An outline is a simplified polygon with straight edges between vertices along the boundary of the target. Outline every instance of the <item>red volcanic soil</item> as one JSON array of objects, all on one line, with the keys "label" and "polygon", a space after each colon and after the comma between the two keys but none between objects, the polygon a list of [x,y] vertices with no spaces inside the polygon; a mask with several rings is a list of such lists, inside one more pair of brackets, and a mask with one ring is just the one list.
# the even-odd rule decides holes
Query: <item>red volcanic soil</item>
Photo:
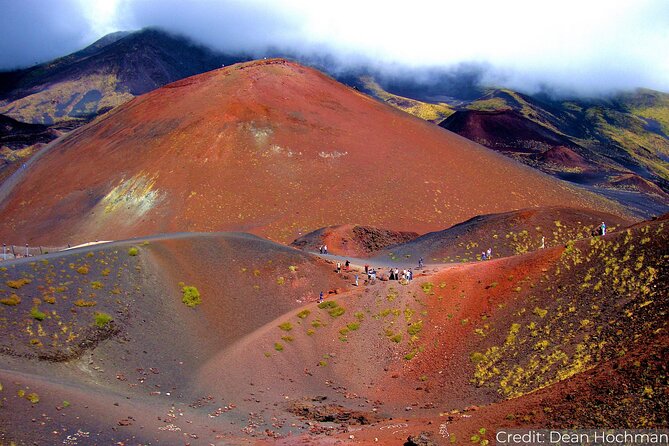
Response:
[{"label": "red volcanic soil", "polygon": [[69,135],[54,145],[29,171],[0,205],[0,236],[7,240],[20,238],[31,243],[71,243],[182,231],[244,230],[285,243],[317,228],[354,221],[367,226],[423,232],[436,230],[483,213],[565,203],[580,207],[626,212],[610,202],[557,181],[456,135],[394,109],[341,84],[315,70],[282,60],[267,60],[231,66],[179,81],[137,98]]},{"label": "red volcanic soil", "polygon": [[592,168],[591,164],[581,156],[568,147],[560,146],[555,146],[539,154],[535,155],[535,159],[554,168],[563,169],[578,169],[582,171],[591,170]]},{"label": "red volcanic soil", "polygon": [[607,183],[612,186],[618,188],[636,191],[651,195],[654,195],[669,199],[669,195],[656,185],[633,173],[623,174],[615,176],[609,179]]},{"label": "red volcanic soil", "polygon": [[569,241],[583,238],[593,234],[603,221],[607,224],[609,232],[631,224],[632,220],[601,212],[563,207],[545,207],[547,208],[527,209],[504,213],[478,216],[444,230],[425,234],[409,242],[389,247],[374,256],[377,260],[391,263],[395,261],[416,263],[419,257],[423,257],[428,262],[459,262],[480,259],[482,251],[491,249],[493,258],[506,257],[538,250],[544,237],[544,247],[562,246]]},{"label": "red volcanic soil", "polygon": [[[403,444],[407,437],[426,431],[436,444],[466,441],[478,432],[490,440],[499,426],[592,426],[667,427],[666,337],[669,288],[669,221],[667,217],[601,236],[512,257],[458,265],[415,269],[413,282],[384,280],[384,268],[377,279],[352,286],[352,273],[336,275],[331,264],[303,252],[243,234],[193,234],[133,241],[138,255],[131,255],[132,242],[115,243],[2,264],[0,295],[19,303],[0,305],[1,384],[0,441],[59,445],[67,440],[90,444],[335,444]],[[182,286],[196,286],[202,303],[192,308],[184,305]],[[114,320],[98,327],[94,313],[105,312]],[[326,291],[326,301],[320,305],[313,301],[320,289]]]},{"label": "red volcanic soil", "polygon": [[419,234],[412,232],[402,232],[357,225],[341,225],[322,228],[300,237],[291,243],[292,246],[305,251],[316,252],[323,246],[327,246],[329,254],[344,256],[365,257],[388,246],[407,242],[416,238]]},{"label": "red volcanic soil", "polygon": [[472,140],[497,150],[536,152],[538,145],[551,147],[560,145],[571,144],[569,140],[561,135],[548,129],[512,110],[488,111],[464,110],[456,112],[438,125],[444,128]]}]

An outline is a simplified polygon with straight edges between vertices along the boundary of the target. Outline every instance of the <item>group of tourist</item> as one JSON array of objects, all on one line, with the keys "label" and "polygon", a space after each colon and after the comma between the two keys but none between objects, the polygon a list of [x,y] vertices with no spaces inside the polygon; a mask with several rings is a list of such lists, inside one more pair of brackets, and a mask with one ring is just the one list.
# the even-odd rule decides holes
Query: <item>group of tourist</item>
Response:
[{"label": "group of tourist", "polygon": [[489,248],[487,250],[482,252],[481,255],[481,260],[490,260],[492,255],[492,250],[493,249]]}]

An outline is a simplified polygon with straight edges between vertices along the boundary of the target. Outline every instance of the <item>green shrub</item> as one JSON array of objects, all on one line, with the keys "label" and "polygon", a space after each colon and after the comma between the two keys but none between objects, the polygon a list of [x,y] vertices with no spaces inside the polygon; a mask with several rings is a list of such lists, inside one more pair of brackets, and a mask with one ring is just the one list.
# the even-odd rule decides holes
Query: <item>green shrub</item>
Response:
[{"label": "green shrub", "polygon": [[202,300],[199,292],[196,287],[192,286],[183,286],[182,291],[183,295],[182,302],[189,307],[195,307],[201,304]]},{"label": "green shrub", "polygon": [[91,287],[94,289],[101,289],[105,286],[100,282],[98,281],[95,281],[91,282]]},{"label": "green shrub", "polygon": [[89,273],[89,268],[87,265],[83,265],[79,267],[78,267],[76,271],[80,274],[85,275]]},{"label": "green shrub", "polygon": [[309,316],[310,312],[310,310],[306,309],[301,311],[297,314],[297,318],[304,319]]},{"label": "green shrub", "polygon": [[470,359],[472,363],[477,364],[482,361],[486,359],[485,355],[479,352],[474,352],[470,354]]},{"label": "green shrub", "polygon": [[128,255],[131,256],[137,256],[139,251],[138,252],[138,248],[133,246],[128,251]]},{"label": "green shrub", "polygon": [[401,342],[402,338],[402,335],[400,334],[395,334],[389,338],[392,342],[397,343]]},{"label": "green shrub", "polygon": [[334,307],[336,308],[332,308],[327,312],[329,313],[331,317],[338,317],[344,314],[345,313],[345,309],[342,307]]},{"label": "green shrub", "polygon": [[4,298],[0,299],[0,304],[6,305],[9,306],[14,306],[18,305],[21,301],[21,298],[17,295],[13,293],[8,298]]},{"label": "green shrub", "polygon": [[281,330],[286,331],[291,331],[293,328],[292,324],[289,322],[285,322],[281,324],[280,323],[279,327]]},{"label": "green shrub", "polygon": [[429,282],[426,282],[421,285],[421,287],[422,289],[425,294],[429,294],[431,293],[434,286],[433,283]]},{"label": "green shrub", "polygon": [[277,342],[274,345],[275,350],[280,352],[284,350],[284,346],[281,343]]},{"label": "green shrub", "polygon": [[30,315],[35,319],[39,321],[43,321],[46,317],[46,313],[40,311],[37,307],[33,307],[30,312]]},{"label": "green shrub", "polygon": [[358,322],[352,322],[348,324],[346,326],[349,331],[354,331],[359,329],[360,325],[360,323]]},{"label": "green shrub", "polygon": [[100,328],[103,328],[113,320],[112,316],[108,314],[101,312],[95,312],[94,315],[95,324]]},{"label": "green shrub", "polygon": [[418,334],[422,329],[423,324],[421,320],[412,324],[408,327],[407,331],[410,336],[414,336]]},{"label": "green shrub", "polygon": [[31,283],[31,279],[22,278],[21,279],[15,280],[10,280],[6,282],[6,285],[11,288],[15,289],[19,289],[23,286],[28,284]]},{"label": "green shrub", "polygon": [[547,309],[542,309],[538,307],[535,307],[533,311],[533,313],[537,315],[542,318],[544,318],[546,315],[548,311]]},{"label": "green shrub", "polygon": [[333,317],[339,317],[345,313],[345,308],[341,307],[334,301],[325,301],[318,304],[318,308],[323,309],[328,309],[328,313]]}]

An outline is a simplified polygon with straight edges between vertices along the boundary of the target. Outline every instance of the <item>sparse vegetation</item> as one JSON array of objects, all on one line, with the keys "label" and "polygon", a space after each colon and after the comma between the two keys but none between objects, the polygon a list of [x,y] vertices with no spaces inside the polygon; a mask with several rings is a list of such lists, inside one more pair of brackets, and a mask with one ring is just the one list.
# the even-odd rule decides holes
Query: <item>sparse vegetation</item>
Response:
[{"label": "sparse vegetation", "polygon": [[23,287],[23,286],[31,283],[31,280],[26,278],[20,278],[22,279],[14,280],[10,280],[6,282],[6,285],[11,288],[15,289],[19,289]]},{"label": "sparse vegetation", "polygon": [[96,312],[95,311],[94,316],[95,325],[99,327],[100,328],[104,328],[114,319],[109,314],[101,312]]},{"label": "sparse vegetation", "polygon": [[40,311],[37,307],[33,307],[30,312],[31,317],[39,321],[40,321],[44,320],[47,316],[45,312]]},{"label": "sparse vegetation", "polygon": [[192,286],[182,286],[182,295],[183,293],[182,302],[192,308],[197,306],[201,304],[202,302],[200,294],[196,287]]},{"label": "sparse vegetation", "polygon": [[408,334],[411,336],[415,336],[422,330],[423,324],[422,320],[414,323],[410,324],[407,330]]},{"label": "sparse vegetation", "polygon": [[139,252],[139,251],[137,247],[131,247],[130,249],[129,247],[128,254],[130,256],[137,256]]},{"label": "sparse vegetation", "polygon": [[318,304],[318,308],[323,309],[327,309],[329,315],[334,318],[341,316],[345,313],[345,309],[339,305],[334,301],[325,301]]},{"label": "sparse vegetation", "polygon": [[281,323],[279,326],[280,329],[287,332],[292,330],[293,328],[292,324],[289,322],[283,322],[285,323]]},{"label": "sparse vegetation", "polygon": [[431,294],[434,287],[434,284],[431,282],[426,282],[422,284],[421,283],[421,288],[425,294],[429,295],[430,294]]},{"label": "sparse vegetation", "polygon": [[354,331],[359,329],[360,327],[360,323],[358,322],[352,322],[348,324],[347,323],[346,328],[350,331]]},{"label": "sparse vegetation", "polygon": [[4,305],[11,306],[15,306],[21,303],[21,298],[16,294],[12,293],[9,297],[3,298],[0,299],[0,303]]}]

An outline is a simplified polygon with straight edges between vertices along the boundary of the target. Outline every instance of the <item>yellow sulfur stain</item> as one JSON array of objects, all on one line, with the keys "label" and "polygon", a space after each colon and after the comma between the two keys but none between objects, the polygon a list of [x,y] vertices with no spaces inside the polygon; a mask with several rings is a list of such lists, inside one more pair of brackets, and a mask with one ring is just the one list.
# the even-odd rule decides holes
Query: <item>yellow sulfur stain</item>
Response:
[{"label": "yellow sulfur stain", "polygon": [[123,179],[101,200],[101,204],[104,208],[104,213],[111,213],[120,210],[127,210],[139,216],[144,214],[151,209],[162,200],[163,194],[155,188],[156,176],[151,177],[141,172],[128,180]]}]

